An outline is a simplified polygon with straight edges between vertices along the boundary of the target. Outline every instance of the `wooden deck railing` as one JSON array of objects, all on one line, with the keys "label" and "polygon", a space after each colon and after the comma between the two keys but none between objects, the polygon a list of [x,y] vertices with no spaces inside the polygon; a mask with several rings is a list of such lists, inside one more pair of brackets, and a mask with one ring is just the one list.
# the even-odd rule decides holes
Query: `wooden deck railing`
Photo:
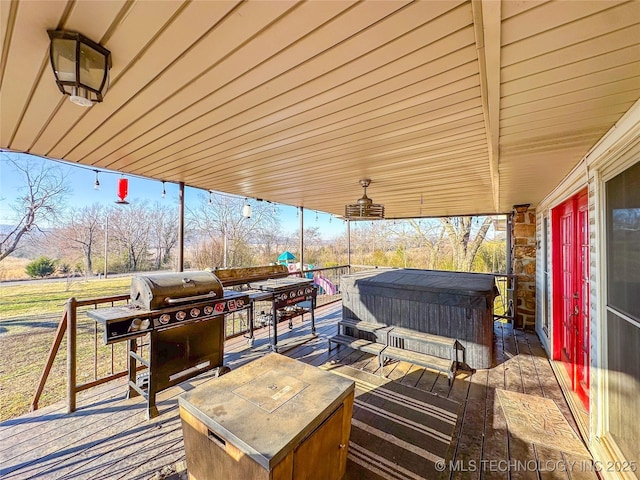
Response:
[{"label": "wooden deck railing", "polygon": [[[78,327],[78,315],[89,307],[95,308],[107,304],[114,306],[118,303],[128,303],[130,298],[129,294],[115,296],[78,300],[72,296],[66,303],[51,346],[30,407],[32,411],[37,410],[41,397],[64,338],[67,334],[67,389],[67,410],[72,413],[76,408],[76,397],[79,392],[117,379],[127,375],[126,364],[126,342],[107,346],[102,345],[101,335],[102,327],[88,318],[83,318],[82,328]],[[349,271],[349,266],[339,266],[303,271],[302,275],[320,278],[327,290],[322,289],[318,294],[317,307],[341,300],[339,285],[341,276]],[[225,316],[225,340],[248,332],[248,324],[245,311]],[[84,368],[82,382],[78,383],[78,367]],[[83,355],[78,354],[78,338],[82,339]],[[92,351],[92,355],[86,352],[87,347]],[[296,272],[292,275],[300,275],[300,272]],[[86,337],[92,334],[93,338]],[[141,348],[145,345],[141,343]]]},{"label": "wooden deck railing", "polygon": [[67,394],[69,411],[74,411],[76,394],[81,391],[121,377],[127,374],[126,370],[115,372],[114,349],[112,346],[110,353],[111,370],[109,375],[98,378],[98,351],[97,324],[94,324],[94,346],[93,365],[94,377],[92,381],[83,383],[78,385],[76,377],[77,371],[77,316],[79,307],[92,306],[97,309],[98,305],[109,304],[113,306],[118,302],[128,302],[129,298],[128,294],[97,298],[78,301],[74,296],[66,302],[52,345],[48,353],[46,363],[40,378],[30,407],[32,411],[38,408],[39,401],[52,368],[64,336],[67,332]]},{"label": "wooden deck railing", "polygon": [[[85,307],[97,308],[105,304],[127,303],[130,299],[128,294],[81,300],[70,298],[66,304],[31,404],[31,411],[36,410],[63,340],[65,333],[67,334],[67,404],[69,413],[76,409],[76,397],[79,392],[117,379],[127,375],[126,364],[126,342],[114,345],[104,346],[99,338],[102,328],[96,322],[83,317],[82,328],[78,328],[78,313]],[[314,278],[320,287],[317,300],[317,307],[341,300],[340,277],[353,271],[376,268],[375,266],[356,266],[342,265],[339,266],[293,272],[292,275],[303,275],[309,278]],[[500,292],[497,302],[496,317],[512,319],[515,314],[515,301],[509,291],[515,291],[515,276],[496,274],[496,283]],[[228,315],[225,319],[225,340],[247,333],[248,325],[245,312]],[[82,383],[78,383],[78,366],[84,368]],[[78,355],[78,342],[79,334],[82,339],[83,355]],[[88,344],[92,344],[93,355],[88,355],[86,351]],[[94,334],[92,339],[85,338],[90,333]],[[109,354],[104,354],[106,348]]]}]

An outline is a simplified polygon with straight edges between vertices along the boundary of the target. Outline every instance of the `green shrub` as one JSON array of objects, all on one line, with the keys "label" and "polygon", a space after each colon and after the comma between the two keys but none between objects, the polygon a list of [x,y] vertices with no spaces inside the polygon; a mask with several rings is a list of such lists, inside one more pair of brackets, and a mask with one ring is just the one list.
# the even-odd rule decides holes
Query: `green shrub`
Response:
[{"label": "green shrub", "polygon": [[70,265],[67,263],[61,263],[58,267],[57,269],[59,274],[67,275],[72,273],[72,269]]},{"label": "green shrub", "polygon": [[26,265],[25,270],[28,275],[33,278],[38,277],[43,278],[50,275],[55,272],[56,268],[56,261],[47,257],[41,257]]}]

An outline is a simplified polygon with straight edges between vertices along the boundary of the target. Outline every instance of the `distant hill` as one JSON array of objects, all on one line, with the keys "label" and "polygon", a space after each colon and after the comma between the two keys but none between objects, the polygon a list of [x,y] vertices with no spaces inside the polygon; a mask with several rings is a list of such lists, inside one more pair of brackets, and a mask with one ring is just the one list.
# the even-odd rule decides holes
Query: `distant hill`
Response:
[{"label": "distant hill", "polygon": [[[18,258],[34,259],[43,255],[55,258],[57,254],[56,250],[44,240],[46,239],[46,234],[36,230],[29,235],[29,237],[22,241],[19,245],[17,249],[13,252],[11,256]],[[0,236],[8,235],[15,227],[9,224],[0,224]]]}]

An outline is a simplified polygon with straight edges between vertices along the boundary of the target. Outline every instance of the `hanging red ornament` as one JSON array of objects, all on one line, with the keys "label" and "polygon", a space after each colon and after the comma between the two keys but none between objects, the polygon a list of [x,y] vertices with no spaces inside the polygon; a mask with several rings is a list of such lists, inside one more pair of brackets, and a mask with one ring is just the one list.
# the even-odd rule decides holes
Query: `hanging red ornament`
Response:
[{"label": "hanging red ornament", "polygon": [[128,193],[128,179],[124,178],[120,178],[118,181],[118,189],[117,193],[119,200],[115,202],[121,204],[128,204],[128,202],[124,199],[127,197]]}]

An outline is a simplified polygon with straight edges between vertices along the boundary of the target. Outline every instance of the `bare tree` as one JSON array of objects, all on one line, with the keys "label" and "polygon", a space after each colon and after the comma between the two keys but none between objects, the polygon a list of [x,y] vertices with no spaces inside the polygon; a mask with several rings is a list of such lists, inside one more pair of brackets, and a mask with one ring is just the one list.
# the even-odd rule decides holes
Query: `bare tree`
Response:
[{"label": "bare tree", "polygon": [[188,210],[188,229],[198,235],[197,243],[201,246],[199,257],[213,263],[206,265],[199,264],[199,267],[227,266],[228,267],[252,265],[255,261],[255,257],[253,245],[261,242],[260,236],[265,230],[279,225],[276,220],[277,212],[266,202],[255,202],[252,206],[252,214],[250,218],[243,217],[242,212],[244,203],[243,199],[224,195],[213,194],[208,198],[203,196],[199,204],[193,209]]},{"label": "bare tree", "polygon": [[85,267],[85,275],[90,275],[93,269],[92,264],[92,256],[98,240],[98,236],[101,234],[104,221],[104,212],[101,205],[95,203],[93,205],[79,209],[72,209],[69,213],[63,227],[56,230],[55,234],[62,248],[67,248],[72,251],[80,252],[84,261]]},{"label": "bare tree", "polygon": [[258,262],[264,264],[275,262],[278,256],[286,247],[287,241],[287,237],[283,235],[280,222],[276,216],[278,212],[275,209],[273,217],[268,216],[258,227],[254,235],[254,243],[258,257]]},{"label": "bare tree", "polygon": [[354,256],[354,263],[382,265],[386,265],[386,252],[392,248],[391,234],[386,221],[355,221],[351,223],[351,239]]},{"label": "bare tree", "polygon": [[441,252],[445,237],[445,231],[441,223],[436,219],[410,219],[409,224],[415,231],[419,241],[419,245],[423,246],[427,248],[427,268],[432,269],[437,269],[439,264]]},{"label": "bare tree", "polygon": [[150,247],[150,232],[151,228],[150,224],[147,220],[148,206],[143,202],[122,206],[113,206],[108,213],[109,217],[109,237],[117,243],[124,254],[127,262],[126,268],[130,271],[137,271],[143,268],[147,260]]},{"label": "bare tree", "polygon": [[[462,217],[447,217],[439,218],[446,232],[453,251],[453,270],[458,271],[471,271],[472,265],[479,248],[484,240],[492,222],[491,217],[473,217],[466,216]],[[473,222],[474,218],[483,219],[477,231],[473,232]],[[472,239],[472,232],[474,235]]]},{"label": "bare tree", "polygon": [[[303,233],[304,237],[304,259],[307,264],[319,262],[318,261],[319,254],[323,245],[319,227],[314,226],[305,228]],[[285,248],[290,251],[298,254],[297,259],[300,260],[300,254],[299,250],[300,242],[300,232],[298,228],[293,234],[289,235]]]},{"label": "bare tree", "polygon": [[171,259],[171,251],[178,242],[178,212],[177,208],[172,208],[156,202],[147,214],[146,220],[150,225],[150,240],[156,252],[155,264],[158,271],[163,264],[168,264]]},{"label": "bare tree", "polygon": [[70,190],[68,184],[66,174],[62,169],[52,162],[36,162],[33,157],[27,155],[13,156],[3,151],[2,162],[19,173],[21,178],[20,194],[11,205],[15,213],[16,224],[7,234],[0,236],[0,261],[15,251],[18,247],[21,241],[34,231],[42,231],[41,227],[44,223],[54,221],[64,208],[64,200]]},{"label": "bare tree", "polygon": [[410,252],[421,243],[421,239],[412,228],[406,228],[410,226],[410,222],[403,220],[395,221],[388,227],[390,233],[393,237],[395,245],[395,254],[391,261],[392,266],[406,268],[414,265],[410,258]]}]

